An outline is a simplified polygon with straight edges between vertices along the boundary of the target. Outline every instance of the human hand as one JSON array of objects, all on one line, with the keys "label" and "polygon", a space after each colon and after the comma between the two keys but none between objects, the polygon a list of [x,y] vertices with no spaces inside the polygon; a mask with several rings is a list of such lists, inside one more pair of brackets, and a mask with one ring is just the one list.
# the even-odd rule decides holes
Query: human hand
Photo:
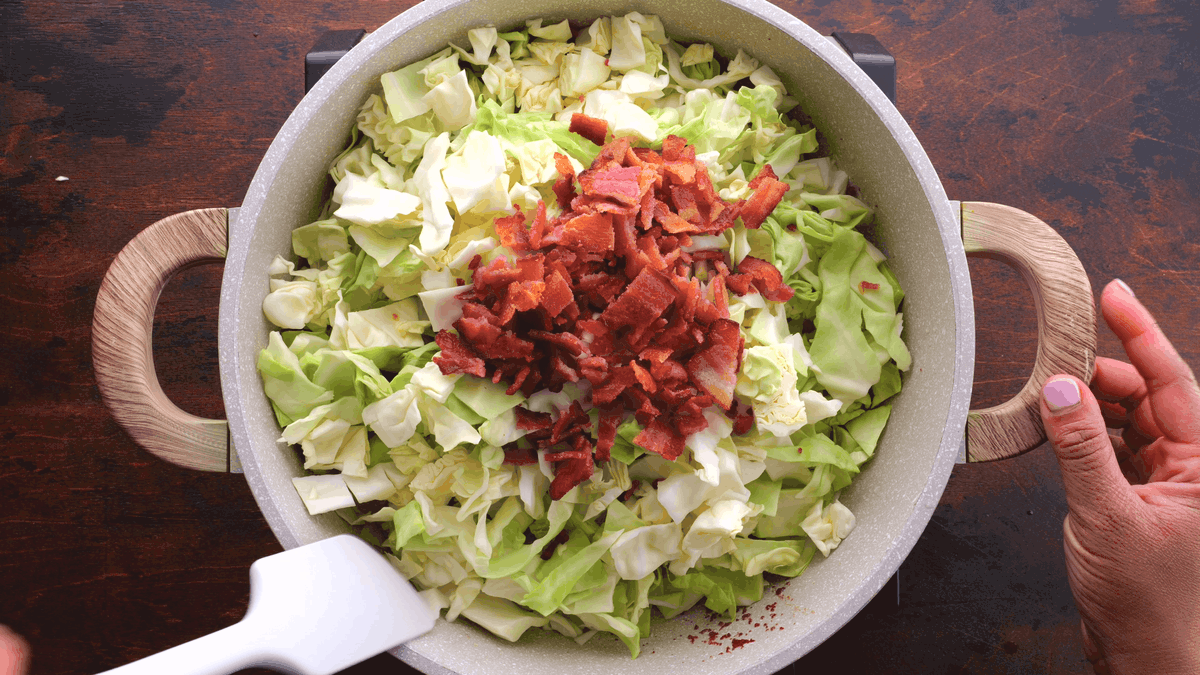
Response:
[{"label": "human hand", "polygon": [[[1068,579],[1081,615],[1085,651],[1097,674],[1154,673],[1200,673],[1200,389],[1193,374],[1144,307],[1122,283],[1111,282],[1101,297],[1102,316],[1121,342],[1132,364],[1098,357],[1091,391],[1075,378],[1059,374],[1048,379],[1043,389],[1041,415],[1060,465],[1069,509],[1063,528]],[[1110,438],[1107,427],[1123,429],[1121,435]]]},{"label": "human hand", "polygon": [[0,624],[0,675],[24,675],[28,672],[29,656],[29,648],[26,642],[19,636],[14,633],[6,626]]}]

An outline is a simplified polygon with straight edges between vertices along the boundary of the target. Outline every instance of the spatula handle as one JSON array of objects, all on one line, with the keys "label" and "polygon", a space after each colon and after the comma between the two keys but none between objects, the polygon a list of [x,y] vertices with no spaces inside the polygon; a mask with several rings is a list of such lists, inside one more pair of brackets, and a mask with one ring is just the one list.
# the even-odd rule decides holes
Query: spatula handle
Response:
[{"label": "spatula handle", "polygon": [[162,652],[157,653],[132,663],[106,672],[100,675],[161,675],[169,673],[173,675],[227,675],[253,666],[267,666],[282,672],[297,672],[284,663],[271,659],[260,647],[259,633],[244,620],[242,622]]}]

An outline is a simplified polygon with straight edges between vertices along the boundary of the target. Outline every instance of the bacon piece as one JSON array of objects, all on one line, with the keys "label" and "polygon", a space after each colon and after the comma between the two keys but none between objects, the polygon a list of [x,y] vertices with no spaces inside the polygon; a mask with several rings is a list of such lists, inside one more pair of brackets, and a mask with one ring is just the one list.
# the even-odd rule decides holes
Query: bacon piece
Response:
[{"label": "bacon piece", "polygon": [[530,242],[528,230],[525,224],[526,216],[521,210],[519,206],[515,206],[517,212],[513,215],[495,219],[494,224],[495,229],[502,245],[516,251],[528,250]]},{"label": "bacon piece", "polygon": [[459,373],[471,374],[480,377],[486,377],[485,363],[474,350],[455,335],[446,330],[440,330],[434,339],[442,352],[433,359],[444,375]]},{"label": "bacon piece", "polygon": [[621,166],[624,159],[631,147],[630,138],[626,137],[618,137],[603,146],[589,168],[589,170],[598,171]]},{"label": "bacon piece", "polygon": [[694,161],[695,157],[695,147],[688,145],[686,139],[673,135],[669,135],[663,140],[662,151],[662,157],[665,162],[686,161]]},{"label": "bacon piece", "polygon": [[646,348],[641,351],[638,356],[642,359],[654,364],[662,364],[672,355],[673,351],[668,349],[658,348]]},{"label": "bacon piece", "polygon": [[713,296],[713,303],[719,318],[729,318],[729,312],[728,299],[725,286],[725,276],[719,276],[709,281],[709,288]]},{"label": "bacon piece", "polygon": [[539,555],[542,560],[550,560],[558,546],[567,543],[569,540],[570,535],[568,531],[564,529],[549,542]]},{"label": "bacon piece", "polygon": [[739,403],[737,407],[737,411],[734,417],[733,430],[733,435],[744,435],[750,431],[754,422],[754,417],[753,408],[748,405]]},{"label": "bacon piece", "polygon": [[606,405],[611,403],[629,387],[637,384],[637,379],[629,365],[610,368],[610,374],[606,381],[600,386],[593,388],[592,395],[592,402],[597,405]]},{"label": "bacon piece", "polygon": [[725,208],[726,204],[721,200],[712,183],[706,168],[701,164],[696,164],[699,168],[696,173],[695,178],[695,193],[698,201],[709,207],[709,219],[716,218],[718,212],[712,210],[717,207]]},{"label": "bacon piece", "polygon": [[664,166],[665,171],[665,175],[671,178],[672,182],[682,185],[692,184],[696,181],[697,173],[697,167],[694,162],[676,161],[666,162]]},{"label": "bacon piece", "polygon": [[685,437],[676,432],[660,419],[655,419],[635,437],[634,443],[648,451],[660,455],[666,459],[673,460],[681,455],[685,446]]},{"label": "bacon piece", "polygon": [[[672,185],[668,190],[673,204],[679,217],[695,226],[702,222],[701,216],[695,193],[691,187],[686,185]],[[690,231],[698,231],[694,226]],[[677,231],[689,231],[687,230],[673,230]]]},{"label": "bacon piece", "polygon": [[609,461],[611,448],[615,441],[616,433],[624,415],[620,408],[601,408],[598,420],[598,438],[595,449],[595,458],[599,461]]},{"label": "bacon piece", "polygon": [[470,318],[465,316],[454,322],[453,326],[466,341],[471,344],[486,344],[498,339],[502,332],[501,327],[484,319],[476,318]]},{"label": "bacon piece", "polygon": [[[545,203],[539,199],[537,210],[533,221],[527,233],[528,244],[530,248],[536,249],[541,248],[542,243],[542,239],[548,231],[548,227]],[[573,191],[573,187],[569,188]]]},{"label": "bacon piece", "polygon": [[666,360],[662,362],[651,366],[651,373],[657,382],[663,385],[672,387],[687,380],[688,376],[686,368],[681,364],[674,360]]},{"label": "bacon piece", "polygon": [[860,282],[860,291],[873,290],[878,290],[880,287],[880,285],[876,283],[870,282],[864,280]]},{"label": "bacon piece", "polygon": [[599,147],[604,145],[608,130],[608,125],[605,120],[599,119],[580,113],[573,113],[569,128],[570,132],[579,134]]},{"label": "bacon piece", "polygon": [[547,430],[551,428],[552,422],[550,413],[543,413],[533,412],[521,406],[514,407],[515,417],[515,425],[518,430],[532,431]]},{"label": "bacon piece", "polygon": [[[560,175],[553,185],[553,191],[556,196],[559,207],[564,211],[568,209],[576,194],[574,182],[576,177],[575,171],[568,158],[560,153],[555,153],[554,156],[556,168]],[[534,248],[539,248],[535,243]]]},{"label": "bacon piece", "polygon": [[572,401],[570,407],[561,413],[559,418],[555,421],[549,443],[556,443],[577,432],[587,428],[591,425],[590,417],[583,410],[579,401]]},{"label": "bacon piece", "polygon": [[594,386],[600,384],[608,377],[608,363],[606,359],[600,356],[593,356],[580,359],[577,362],[584,377],[590,381]]},{"label": "bacon piece", "polygon": [[477,303],[472,302],[464,303],[463,310],[463,317],[473,319],[481,319],[498,326],[502,325],[500,318],[486,307]]},{"label": "bacon piece", "polygon": [[551,371],[550,384],[553,387],[568,382],[575,382],[579,381],[580,375],[578,371],[570,366],[559,354],[554,354],[550,360]]},{"label": "bacon piece", "polygon": [[751,256],[746,256],[738,266],[738,274],[730,275],[724,283],[740,295],[749,294],[751,285],[761,293],[766,299],[778,302],[787,302],[794,294],[794,290],[784,283],[782,275],[774,265],[758,258]]},{"label": "bacon piece", "polygon": [[634,412],[635,418],[639,423],[645,425],[658,418],[663,413],[654,404],[647,393],[640,389],[636,388],[629,388],[626,392],[626,396],[632,399],[637,403],[637,407]]},{"label": "bacon piece", "polygon": [[704,430],[708,427],[708,422],[703,413],[703,405],[695,403],[700,397],[694,397],[687,401],[675,411],[672,421],[672,427],[685,437]]},{"label": "bacon piece", "polygon": [[646,324],[658,317],[674,302],[677,296],[673,285],[660,274],[649,270],[643,270],[617,299],[614,303],[604,310],[600,318],[609,328],[614,329],[627,325]]},{"label": "bacon piece", "polygon": [[523,386],[532,371],[529,366],[522,366],[513,377],[512,383],[506,391],[506,395],[512,396],[522,389]]},{"label": "bacon piece", "polygon": [[543,257],[541,253],[520,258],[514,264],[503,257],[498,257],[492,260],[488,265],[477,268],[473,275],[473,282],[478,287],[485,290],[496,290],[509,288],[510,283],[524,281],[542,281],[544,274]]},{"label": "bacon piece", "polygon": [[649,148],[636,147],[631,149],[632,154],[636,156],[638,160],[647,165],[663,165],[664,161],[661,155],[657,152]]},{"label": "bacon piece", "polygon": [[650,373],[640,365],[635,362],[631,362],[630,365],[637,380],[643,389],[649,394],[653,394],[657,389],[657,385]]},{"label": "bacon piece", "polygon": [[671,211],[669,206],[665,203],[660,201],[655,201],[654,206],[654,220],[661,224],[664,230],[671,233],[690,232],[697,232],[701,231],[695,225],[684,218],[679,214]]},{"label": "bacon piece", "polygon": [[611,303],[626,286],[626,280],[621,277],[604,272],[580,276],[577,282],[577,290],[581,293],[587,294],[592,300],[593,304],[604,306]]},{"label": "bacon piece", "polygon": [[580,451],[572,450],[564,450],[566,451],[548,452],[544,455],[547,462],[556,462],[577,459],[584,459],[585,453]]},{"label": "bacon piece", "polygon": [[483,356],[490,359],[518,359],[525,361],[532,356],[534,348],[533,343],[518,337],[511,331],[504,331],[496,338],[490,342],[474,344],[475,349]]},{"label": "bacon piece", "polygon": [[529,311],[534,309],[538,306],[546,284],[539,280],[522,282],[514,281],[509,284],[500,306],[500,316],[502,323],[507,324],[512,320],[517,311]]},{"label": "bacon piece", "polygon": [[612,215],[601,213],[590,213],[577,216],[565,222],[562,240],[562,245],[585,251],[599,253],[604,253],[612,250],[614,246],[614,232]]},{"label": "bacon piece", "polygon": [[570,285],[561,272],[557,270],[546,276],[545,287],[540,300],[541,305],[546,311],[550,317],[556,317],[575,299]]},{"label": "bacon piece", "polygon": [[504,464],[517,465],[530,465],[538,463],[535,451],[531,448],[518,448],[515,443],[510,443],[503,448],[505,455]]},{"label": "bacon piece", "polygon": [[719,234],[735,225],[745,201],[740,201],[733,204],[727,204],[721,203],[723,208],[718,211],[713,210],[717,203],[710,206],[710,220],[704,232]]},{"label": "bacon piece", "polygon": [[769,179],[772,180],[778,180],[778,176],[774,172],[773,168],[770,164],[766,164],[759,172],[749,183],[748,186],[750,190],[755,190],[762,184]]},{"label": "bacon piece", "polygon": [[759,177],[764,179],[745,202],[740,211],[740,216],[745,227],[756,230],[777,206],[789,188],[787,184],[770,177]]},{"label": "bacon piece", "polygon": [[582,173],[579,178],[583,195],[587,196],[608,198],[627,206],[634,206],[639,204],[642,192],[640,188],[639,179],[643,171],[637,167],[617,167],[604,170],[589,170]]},{"label": "bacon piece", "polygon": [[553,500],[561,499],[568,492],[583,481],[591,477],[594,468],[590,444],[582,436],[578,437],[587,448],[581,459],[571,459],[558,463],[550,488],[550,495]]},{"label": "bacon piece", "polygon": [[701,390],[712,396],[715,402],[724,409],[729,409],[732,404],[743,340],[737,323],[728,319],[718,319],[712,323],[706,335],[707,341],[688,362],[687,368],[691,381]]},{"label": "bacon piece", "polygon": [[585,351],[586,347],[579,337],[570,333],[552,333],[545,331],[535,330],[531,330],[528,335],[535,339],[545,341],[569,351],[573,356],[577,356],[581,354]]}]

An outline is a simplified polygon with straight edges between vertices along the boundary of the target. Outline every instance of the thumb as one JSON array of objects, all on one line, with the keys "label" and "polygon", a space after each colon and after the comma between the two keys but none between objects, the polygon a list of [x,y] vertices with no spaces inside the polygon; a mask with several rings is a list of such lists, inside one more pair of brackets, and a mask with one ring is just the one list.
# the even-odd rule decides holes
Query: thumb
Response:
[{"label": "thumb", "polygon": [[1098,403],[1087,387],[1078,379],[1064,375],[1057,375],[1048,379],[1042,390],[1041,410],[1045,431],[1058,459],[1069,507],[1073,516],[1091,519],[1109,514],[1125,512],[1136,499],[1128,482],[1120,470]]}]

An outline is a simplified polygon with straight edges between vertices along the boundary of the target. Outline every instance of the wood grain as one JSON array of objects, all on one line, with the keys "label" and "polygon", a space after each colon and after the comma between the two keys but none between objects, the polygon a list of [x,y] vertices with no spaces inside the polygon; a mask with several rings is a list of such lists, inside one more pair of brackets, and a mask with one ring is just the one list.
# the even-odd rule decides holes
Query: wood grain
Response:
[{"label": "wood grain", "polygon": [[1025,385],[1014,397],[999,405],[969,412],[967,423],[967,457],[973,462],[1002,460],[1027,452],[1046,441],[1040,411],[1040,391],[1047,378],[1056,374],[1070,374],[1090,383],[1094,368],[1096,341],[1096,315],[1090,283],[1079,259],[1062,238],[1048,225],[1031,214],[1009,206],[983,202],[962,202],[962,240],[968,256],[995,259],[1010,265],[1020,273],[1032,292],[1037,323],[1037,351],[1031,374]]},{"label": "wood grain", "polygon": [[[91,322],[100,282],[117,252],[149,223],[187,209],[239,204],[272,138],[303,94],[303,55],[326,29],[376,28],[414,3],[407,1],[164,0],[152,3],[0,1],[0,314],[5,320],[6,354],[0,384],[0,618],[32,643],[34,673],[52,675],[96,673],[235,623],[247,609],[249,564],[280,549],[241,476],[179,469],[145,452],[124,433],[100,398],[91,363]],[[1200,361],[1200,113],[1200,6],[1187,0],[1124,3],[1082,0],[782,0],[775,3],[818,30],[873,33],[898,59],[899,109],[934,164],[950,197],[1008,204],[1039,215],[1075,249],[1094,289],[1119,276],[1133,287],[1189,364]],[[1055,458],[1046,445],[1010,460],[956,466],[929,525],[899,573],[857,617],[785,673],[831,668],[846,673],[1083,675],[1090,672],[1078,639],[1079,618],[1065,578],[1061,529],[1066,506]],[[155,316],[153,349],[158,377],[167,396],[187,412],[211,418],[222,414],[215,335],[221,265],[192,267],[166,283]],[[1038,342],[1036,318],[1028,288],[1016,272],[989,259],[970,263],[976,317],[975,408],[1000,404],[1027,382]],[[413,673],[388,656],[349,669],[355,675]],[[1101,325],[1098,354],[1125,359],[1117,339]]]},{"label": "wood grain", "polygon": [[162,459],[185,468],[208,471],[229,471],[228,424],[223,420],[202,419],[181,410],[165,396],[159,384],[151,349],[155,309],[161,290],[173,274],[188,267],[210,261],[224,259],[227,251],[228,212],[221,207],[183,212],[161,220],[146,228],[121,250],[106,273],[97,296],[93,326],[93,363],[97,385],[114,418],[140,446]]}]

